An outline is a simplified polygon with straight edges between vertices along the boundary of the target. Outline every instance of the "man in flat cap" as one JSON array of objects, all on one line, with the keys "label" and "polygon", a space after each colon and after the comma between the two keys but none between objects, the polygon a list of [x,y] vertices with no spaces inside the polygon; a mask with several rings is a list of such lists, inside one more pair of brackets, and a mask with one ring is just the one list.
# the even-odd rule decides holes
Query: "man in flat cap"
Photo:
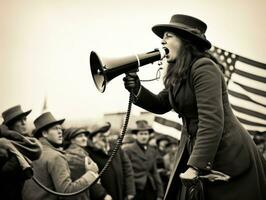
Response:
[{"label": "man in flat cap", "polygon": [[[91,133],[90,132],[82,128],[76,128],[72,127],[65,130],[64,131],[64,140],[63,145],[71,172],[71,177],[73,181],[74,181],[81,177],[86,171],[84,164],[84,161],[86,157],[88,158],[89,162],[94,163],[95,167],[95,171],[94,171],[98,176],[98,167],[96,163],[91,159],[89,154],[86,150],[85,147],[87,146],[88,140],[87,136]],[[96,200],[112,200],[111,196],[107,194],[106,190],[104,188],[101,184],[102,183],[98,182],[90,187],[90,188],[81,194],[70,199],[79,200],[91,200],[89,199]]]}]

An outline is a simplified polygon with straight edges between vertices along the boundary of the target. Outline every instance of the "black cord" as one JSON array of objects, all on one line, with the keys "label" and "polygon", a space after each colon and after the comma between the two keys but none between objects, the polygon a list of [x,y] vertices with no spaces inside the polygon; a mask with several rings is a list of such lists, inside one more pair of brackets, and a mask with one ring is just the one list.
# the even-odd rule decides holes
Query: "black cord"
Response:
[{"label": "black cord", "polygon": [[119,150],[126,132],[130,116],[132,106],[133,96],[133,92],[131,91],[130,93],[127,111],[122,131],[119,137],[116,142],[116,144],[110,156],[102,170],[100,172],[97,178],[89,185],[78,191],[70,193],[62,193],[54,191],[49,188],[45,186],[34,176],[32,178],[35,183],[40,187],[49,193],[57,196],[66,197],[74,196],[79,194],[83,192],[89,188],[91,186],[98,182],[98,181],[110,165],[112,161],[118,150]]}]

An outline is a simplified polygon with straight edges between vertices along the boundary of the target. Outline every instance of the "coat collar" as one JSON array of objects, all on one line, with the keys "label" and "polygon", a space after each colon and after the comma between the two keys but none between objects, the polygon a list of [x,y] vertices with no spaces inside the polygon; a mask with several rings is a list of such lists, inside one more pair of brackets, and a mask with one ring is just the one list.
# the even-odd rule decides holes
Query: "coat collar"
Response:
[{"label": "coat collar", "polygon": [[42,137],[42,138],[39,139],[39,140],[43,146],[45,149],[45,147],[48,148],[52,149],[59,152],[63,154],[64,154],[66,153],[62,150],[58,148],[55,148],[47,139]]},{"label": "coat collar", "polygon": [[139,144],[136,143],[138,142],[134,142],[132,148],[133,146],[132,150],[137,153],[137,155],[141,157],[142,159],[146,159],[149,157],[146,157],[150,154],[151,150],[149,145],[147,145],[147,148],[144,152],[143,148],[142,150]]}]

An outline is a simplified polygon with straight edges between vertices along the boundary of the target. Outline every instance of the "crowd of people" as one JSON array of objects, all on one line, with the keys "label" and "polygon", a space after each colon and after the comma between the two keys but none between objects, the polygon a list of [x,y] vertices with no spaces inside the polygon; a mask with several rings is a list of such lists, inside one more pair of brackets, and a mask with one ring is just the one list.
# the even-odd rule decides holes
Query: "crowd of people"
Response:
[{"label": "crowd of people", "polygon": [[[212,47],[205,35],[208,26],[199,19],[186,15],[177,14],[172,16],[169,24],[159,24],[152,27],[153,32],[161,38],[162,47],[168,50],[166,57],[167,64],[164,79],[164,88],[159,94],[154,94],[142,85],[137,73],[128,73],[123,80],[125,87],[133,96],[133,103],[138,106],[152,113],[161,114],[174,110],[182,120],[183,125],[180,143],[163,138],[154,138],[152,129],[145,120],[139,120],[131,131],[131,135],[125,138],[126,143],[118,151],[110,165],[104,173],[100,173],[115,147],[109,133],[111,127],[110,123],[91,131],[75,127],[68,129],[63,128],[64,119],[57,119],[49,112],[44,113],[34,120],[35,129],[31,135],[27,135],[26,118],[31,111],[23,112],[20,105],[8,109],[2,113],[4,121],[0,128],[0,191],[1,199],[32,200],[74,199],[135,200],[195,200],[199,199],[214,200],[262,200],[266,199],[266,162],[248,133],[240,123],[234,114],[229,102],[227,88],[219,63],[206,51]],[[31,176],[36,177],[40,182],[53,191],[61,193],[71,193],[76,192],[90,185],[89,189],[75,196],[67,197],[59,197],[39,187]],[[255,136],[256,142],[260,143],[259,139]],[[99,172],[102,176],[98,181]]]},{"label": "crowd of people", "polygon": [[[166,136],[155,136],[155,133],[146,120],[140,120],[136,121],[136,126],[128,131],[121,147],[117,152],[112,161],[107,169],[102,175],[99,180],[95,182],[100,172],[104,167],[112,152],[115,146],[116,142],[111,136],[110,132],[112,124],[108,122],[94,130],[89,130],[85,128],[76,127],[64,128],[64,123],[65,119],[56,119],[51,112],[46,112],[42,114],[34,120],[34,124],[35,128],[30,132],[27,125],[27,117],[31,111],[23,111],[19,104],[6,110],[1,114],[4,120],[0,128],[0,193],[1,199],[16,200],[51,199],[106,200],[140,200],[144,199],[151,200],[158,200],[163,199],[164,192],[167,184],[178,144],[178,141]],[[73,196],[62,197],[50,193],[38,185],[32,178],[33,176],[48,188],[56,192],[63,193],[71,193],[76,192],[88,187],[88,189],[81,193]],[[155,137],[156,145],[151,142]]]}]

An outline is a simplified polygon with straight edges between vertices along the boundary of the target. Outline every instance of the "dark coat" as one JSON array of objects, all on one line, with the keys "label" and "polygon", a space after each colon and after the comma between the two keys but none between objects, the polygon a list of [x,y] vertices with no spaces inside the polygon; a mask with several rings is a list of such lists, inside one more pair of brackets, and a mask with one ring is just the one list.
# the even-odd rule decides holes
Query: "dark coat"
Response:
[{"label": "dark coat", "polygon": [[[79,179],[82,175],[86,173],[84,162],[85,162],[85,157],[89,157],[89,155],[85,149],[75,144],[70,144],[70,146],[65,150],[66,154],[65,153],[68,162],[71,173],[71,177],[72,181]],[[102,187],[100,183],[95,183],[97,184],[91,185],[89,189],[79,195],[68,198],[66,199],[69,200],[91,200],[89,199],[96,200],[101,200],[105,197],[106,193],[105,189]],[[93,171],[97,174],[98,174],[98,171]],[[90,162],[94,162],[91,159]]]},{"label": "dark coat", "polygon": [[136,143],[130,144],[124,148],[124,149],[128,156],[131,161],[134,172],[135,183],[136,189],[143,190],[145,187],[148,180],[150,181],[153,188],[153,190],[157,192],[157,197],[163,197],[163,187],[156,165],[156,159],[157,151],[155,148],[148,146],[147,150],[142,150],[140,146],[135,142]]},{"label": "dark coat", "polygon": [[206,181],[205,186],[205,191],[206,199],[246,200],[255,199],[259,200],[266,199],[266,162],[262,157],[248,133],[242,126],[233,113],[228,98],[227,88],[222,74],[215,63],[206,58],[199,58],[193,65],[189,74],[188,78],[177,83],[174,87],[164,90],[157,95],[153,94],[143,87],[135,103],[141,107],[149,111],[160,114],[167,112],[173,109],[182,117],[183,123],[183,129],[174,169],[171,175],[165,197],[167,200],[177,199],[176,195],[181,185],[179,174],[185,171],[190,165],[198,168],[202,171],[217,170],[229,175],[233,178],[228,182],[215,182],[213,183]]},{"label": "dark coat", "polygon": [[39,142],[34,138],[26,137],[15,131],[8,129],[5,125],[1,125],[0,128],[0,195],[1,199],[18,200],[22,199],[22,194],[21,193],[25,180],[31,178],[32,174],[32,170],[30,166],[26,167],[24,164],[20,163],[16,154],[12,153],[11,146],[18,150],[18,152],[25,156],[30,160],[35,160],[39,158],[41,154],[41,146]]},{"label": "dark coat", "polygon": [[[135,195],[135,191],[133,171],[130,160],[129,160],[127,156],[124,151],[120,149],[117,153],[110,165],[102,176],[101,178],[101,182],[102,186],[106,189],[107,193],[112,196],[113,200],[124,200],[127,196],[128,195]],[[98,166],[100,171],[104,167],[109,157],[112,150],[113,145],[111,145],[111,149],[108,154],[108,155],[103,151],[94,147],[90,146],[87,147],[87,150],[90,156]]]}]

